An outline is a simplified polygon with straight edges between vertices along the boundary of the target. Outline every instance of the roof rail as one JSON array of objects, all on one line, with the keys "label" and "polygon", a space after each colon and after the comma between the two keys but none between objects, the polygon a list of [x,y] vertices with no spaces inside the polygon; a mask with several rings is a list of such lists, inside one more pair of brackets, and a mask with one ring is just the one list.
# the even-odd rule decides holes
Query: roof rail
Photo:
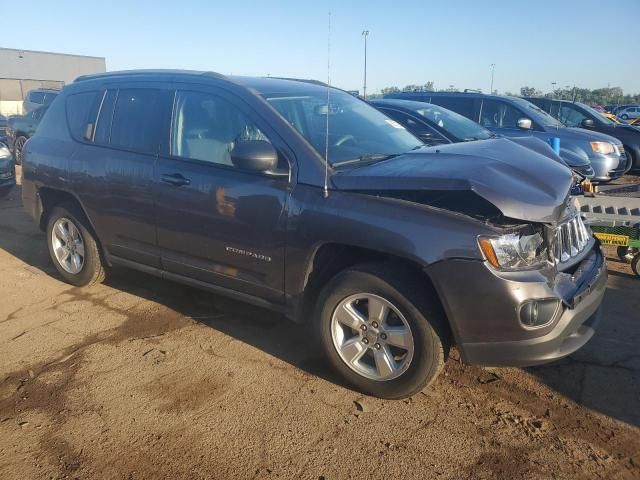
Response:
[{"label": "roof rail", "polygon": [[329,86],[325,83],[317,80],[311,79],[303,79],[287,77],[265,77],[268,78],[272,78],[282,80],[287,80],[300,82],[312,84],[322,86]]},{"label": "roof rail", "polygon": [[78,82],[96,79],[109,78],[114,78],[124,76],[138,76],[159,74],[160,75],[177,75],[182,74],[196,76],[208,76],[218,78],[227,78],[223,75],[215,72],[209,71],[204,72],[202,71],[162,69],[148,69],[144,70],[128,70],[116,71],[84,75],[77,77],[73,82]]}]

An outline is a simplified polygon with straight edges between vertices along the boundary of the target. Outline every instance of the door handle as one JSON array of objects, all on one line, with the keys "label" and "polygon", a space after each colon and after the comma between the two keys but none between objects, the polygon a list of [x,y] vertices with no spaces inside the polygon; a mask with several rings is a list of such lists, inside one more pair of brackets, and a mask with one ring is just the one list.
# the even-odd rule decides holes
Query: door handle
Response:
[{"label": "door handle", "polygon": [[183,186],[191,184],[191,180],[178,173],[172,174],[161,174],[161,181],[170,184],[174,186]]}]

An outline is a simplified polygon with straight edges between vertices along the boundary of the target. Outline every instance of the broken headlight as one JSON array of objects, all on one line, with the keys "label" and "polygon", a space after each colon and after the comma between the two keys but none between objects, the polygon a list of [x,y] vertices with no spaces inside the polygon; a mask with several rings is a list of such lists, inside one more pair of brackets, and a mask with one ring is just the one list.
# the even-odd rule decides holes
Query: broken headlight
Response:
[{"label": "broken headlight", "polygon": [[482,236],[478,238],[479,247],[488,262],[495,268],[508,271],[538,268],[544,265],[548,260],[548,249],[541,229],[539,230],[532,226],[528,226],[520,231],[499,236]]}]

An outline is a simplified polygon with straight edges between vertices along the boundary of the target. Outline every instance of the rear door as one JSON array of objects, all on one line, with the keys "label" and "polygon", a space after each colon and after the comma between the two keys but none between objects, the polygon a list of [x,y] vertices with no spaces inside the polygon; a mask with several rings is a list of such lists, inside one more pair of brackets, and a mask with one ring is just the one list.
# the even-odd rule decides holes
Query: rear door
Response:
[{"label": "rear door", "polygon": [[290,190],[289,161],[281,155],[279,173],[263,174],[244,171],[234,166],[230,153],[235,143],[241,140],[267,140],[281,153],[280,139],[245,103],[222,89],[186,85],[176,89],[171,124],[170,143],[160,156],[155,181],[158,239],[164,269],[172,273],[277,302],[283,300],[286,221],[286,208]]},{"label": "rear door", "polygon": [[[138,84],[120,86],[99,92],[95,115],[89,112],[87,121],[86,108],[94,99],[83,98],[84,93],[67,97],[67,112],[73,133],[83,146],[75,152],[71,161],[71,169],[74,189],[81,197],[102,243],[110,254],[124,259],[159,268],[161,264],[157,246],[153,181],[161,137],[160,132],[168,126],[171,103],[171,92],[160,85],[143,87]],[[72,127],[72,122],[77,123],[77,127]]]}]

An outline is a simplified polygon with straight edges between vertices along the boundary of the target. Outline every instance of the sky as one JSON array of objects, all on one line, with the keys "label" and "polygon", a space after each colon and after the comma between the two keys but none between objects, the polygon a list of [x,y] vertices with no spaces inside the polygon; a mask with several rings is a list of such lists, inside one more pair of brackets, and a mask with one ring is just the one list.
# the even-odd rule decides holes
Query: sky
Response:
[{"label": "sky", "polygon": [[[489,0],[354,1],[224,0],[123,1],[59,0],[55,2],[32,0],[27,12],[15,17],[22,20],[3,22],[0,46],[28,50],[39,50],[106,57],[107,70],[147,68],[179,68],[214,71],[225,74],[262,76],[266,75],[327,80],[328,43],[331,47],[329,76],[333,85],[346,89],[362,91],[364,71],[364,44],[362,30],[368,30],[367,89],[370,94],[383,87],[434,82],[436,88],[490,89],[491,64],[495,64],[494,90],[517,92],[524,84],[548,92],[555,81],[560,88],[567,85],[588,88],[621,86],[626,93],[640,93],[640,0],[533,0],[527,1]],[[331,19],[331,34],[328,40],[329,11]]]}]

